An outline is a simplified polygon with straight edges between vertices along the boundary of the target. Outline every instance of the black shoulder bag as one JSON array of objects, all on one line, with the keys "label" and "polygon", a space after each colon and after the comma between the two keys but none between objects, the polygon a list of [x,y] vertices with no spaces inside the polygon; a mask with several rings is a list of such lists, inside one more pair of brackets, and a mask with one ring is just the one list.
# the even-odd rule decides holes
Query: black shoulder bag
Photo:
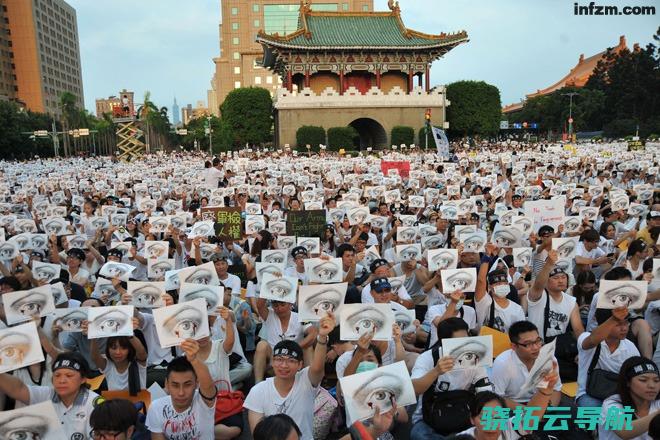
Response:
[{"label": "black shoulder bag", "polygon": [[617,393],[618,379],[619,375],[613,372],[598,368],[595,368],[599,359],[601,351],[601,342],[597,346],[588,370],[586,389],[588,395],[597,399],[603,400]]},{"label": "black shoulder bag", "polygon": [[555,354],[558,364],[560,377],[563,382],[576,382],[578,374],[578,366],[575,361],[575,357],[578,355],[577,340],[573,334],[569,316],[569,324],[566,332],[555,336],[547,336],[546,332],[549,325],[550,295],[546,293],[546,304],[544,310],[543,335],[544,342],[548,343],[556,339]]},{"label": "black shoulder bag", "polygon": [[[470,400],[474,397],[474,393],[466,390],[436,391],[436,382],[425,391],[422,397],[422,405],[423,421],[431,427],[436,432],[443,435],[447,435],[465,430],[471,426],[469,404]],[[432,349],[433,365],[437,364],[439,357],[439,352],[437,347]]]}]

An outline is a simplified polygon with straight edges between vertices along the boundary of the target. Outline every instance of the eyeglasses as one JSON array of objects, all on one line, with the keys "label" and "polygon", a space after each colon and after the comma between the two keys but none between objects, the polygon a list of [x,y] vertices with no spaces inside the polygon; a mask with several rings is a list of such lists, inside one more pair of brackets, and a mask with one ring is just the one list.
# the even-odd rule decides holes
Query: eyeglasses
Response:
[{"label": "eyeglasses", "polygon": [[299,362],[297,359],[290,357],[278,356],[273,358],[273,363],[294,365],[298,363]]},{"label": "eyeglasses", "polygon": [[124,431],[115,431],[95,430],[91,430],[89,434],[90,438],[97,440],[116,440],[120,435],[124,433]]},{"label": "eyeglasses", "polygon": [[536,340],[528,342],[522,343],[514,342],[515,345],[521,346],[527,349],[533,346],[541,346],[543,345],[543,341],[540,337],[536,339]]}]

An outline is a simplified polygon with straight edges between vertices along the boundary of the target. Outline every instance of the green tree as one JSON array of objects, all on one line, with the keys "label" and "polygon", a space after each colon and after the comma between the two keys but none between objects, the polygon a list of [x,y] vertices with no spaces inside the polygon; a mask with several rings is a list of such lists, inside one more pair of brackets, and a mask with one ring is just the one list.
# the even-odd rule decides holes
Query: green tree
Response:
[{"label": "green tree", "polygon": [[[426,125],[421,127],[418,131],[418,145],[422,148],[427,148],[426,142],[427,138],[426,133]],[[428,136],[428,148],[435,148],[435,142],[433,138],[433,135],[431,131],[429,131]],[[443,129],[439,126],[435,126],[436,128]]]},{"label": "green tree", "polygon": [[346,127],[335,127],[329,128],[327,132],[328,136],[328,144],[329,149],[336,151],[342,148],[347,150],[352,149],[359,135],[355,128],[348,126]]},{"label": "green tree", "polygon": [[228,94],[221,106],[222,121],[231,132],[234,146],[242,146],[246,144],[262,144],[272,141],[272,99],[267,89],[256,87],[234,89]]},{"label": "green tree", "polygon": [[326,133],[324,128],[319,126],[301,126],[296,132],[297,147],[299,150],[306,149],[306,145],[310,145],[312,151],[319,152],[319,144],[325,144],[326,140]]},{"label": "green tree", "polygon": [[451,134],[463,136],[468,135],[477,135],[490,136],[498,134],[501,115],[501,108],[500,93],[497,87],[481,81],[457,81],[446,86],[447,99],[451,101],[451,105],[447,109],[447,119],[449,123],[449,129]]},{"label": "green tree", "polygon": [[170,123],[168,116],[168,111],[167,107],[158,107],[151,99],[151,95],[150,91],[146,91],[144,97],[143,104],[137,108],[137,115],[144,123],[143,131],[145,132],[145,143],[148,144],[150,149],[166,148],[173,144],[174,140]]},{"label": "green tree", "polygon": [[391,144],[398,146],[404,144],[408,146],[414,143],[415,132],[413,128],[408,126],[394,126],[391,131]]}]

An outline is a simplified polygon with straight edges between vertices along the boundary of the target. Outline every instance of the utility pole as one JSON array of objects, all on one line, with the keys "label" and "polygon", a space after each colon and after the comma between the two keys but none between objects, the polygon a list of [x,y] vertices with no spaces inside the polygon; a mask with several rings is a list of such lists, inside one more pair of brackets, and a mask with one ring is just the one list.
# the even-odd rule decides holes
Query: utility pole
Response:
[{"label": "utility pole", "polygon": [[568,129],[569,131],[569,138],[572,142],[573,140],[573,126],[572,109],[572,105],[573,97],[575,96],[579,96],[579,93],[575,92],[571,92],[569,93],[563,93],[562,96],[569,96],[569,121],[568,119],[569,125]]}]

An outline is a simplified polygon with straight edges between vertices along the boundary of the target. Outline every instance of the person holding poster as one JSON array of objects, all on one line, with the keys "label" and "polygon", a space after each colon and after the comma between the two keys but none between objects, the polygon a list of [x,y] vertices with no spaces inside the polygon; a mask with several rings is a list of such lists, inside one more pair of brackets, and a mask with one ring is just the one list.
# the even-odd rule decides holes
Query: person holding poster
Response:
[{"label": "person holding poster", "polygon": [[285,340],[278,342],[273,349],[273,368],[275,376],[257,384],[253,387],[245,399],[244,406],[248,411],[248,419],[252,433],[259,421],[265,417],[279,413],[289,414],[299,427],[302,433],[301,440],[313,440],[312,429],[314,400],[324,374],[324,366],[330,332],[335,328],[336,322],[333,314],[329,314],[320,320],[316,346],[310,366],[303,368],[303,350],[295,341]]}]

